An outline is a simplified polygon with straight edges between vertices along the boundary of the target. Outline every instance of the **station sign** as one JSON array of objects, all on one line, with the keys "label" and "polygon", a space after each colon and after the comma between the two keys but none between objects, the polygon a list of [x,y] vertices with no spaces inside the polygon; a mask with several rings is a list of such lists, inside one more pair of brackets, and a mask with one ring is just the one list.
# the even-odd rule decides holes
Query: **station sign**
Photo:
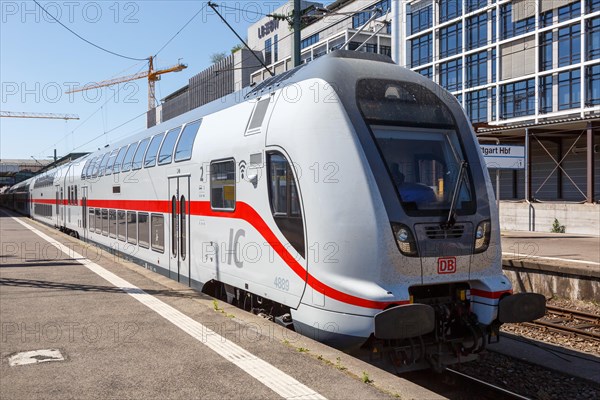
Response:
[{"label": "station sign", "polygon": [[488,169],[525,169],[525,146],[489,145],[482,145],[480,147],[482,152]]}]

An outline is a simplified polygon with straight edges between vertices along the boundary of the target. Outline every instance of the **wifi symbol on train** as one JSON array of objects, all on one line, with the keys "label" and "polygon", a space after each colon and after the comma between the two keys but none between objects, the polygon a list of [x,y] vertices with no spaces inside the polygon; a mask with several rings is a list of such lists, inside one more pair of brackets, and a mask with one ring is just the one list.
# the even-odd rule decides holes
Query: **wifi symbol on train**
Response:
[{"label": "wifi symbol on train", "polygon": [[239,163],[240,178],[243,179],[245,179],[246,167],[246,162],[243,160],[242,159]]}]

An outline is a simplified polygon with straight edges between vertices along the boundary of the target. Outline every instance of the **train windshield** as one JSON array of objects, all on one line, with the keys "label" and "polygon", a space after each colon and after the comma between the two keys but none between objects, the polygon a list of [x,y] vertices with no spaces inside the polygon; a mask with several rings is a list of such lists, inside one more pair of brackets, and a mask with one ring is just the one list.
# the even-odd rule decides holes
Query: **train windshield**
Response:
[{"label": "train windshield", "polygon": [[[456,132],[452,130],[443,130],[373,126],[373,132],[377,143],[405,210],[415,212],[438,213],[449,209],[459,174],[461,163],[464,159],[458,140]],[[472,196],[469,181],[468,174],[462,174],[462,180],[458,188],[457,212],[464,211],[472,207]]]},{"label": "train windshield", "polygon": [[[475,205],[468,173],[460,174],[460,166],[465,159],[453,115],[445,103],[433,92],[416,83],[376,79],[364,79],[357,83],[357,98],[359,107],[366,121],[370,125],[378,148],[384,160],[405,211],[410,215],[442,215],[450,209],[454,190],[458,188],[456,209],[457,213],[471,213]],[[462,175],[460,183],[457,187],[457,179]]]}]

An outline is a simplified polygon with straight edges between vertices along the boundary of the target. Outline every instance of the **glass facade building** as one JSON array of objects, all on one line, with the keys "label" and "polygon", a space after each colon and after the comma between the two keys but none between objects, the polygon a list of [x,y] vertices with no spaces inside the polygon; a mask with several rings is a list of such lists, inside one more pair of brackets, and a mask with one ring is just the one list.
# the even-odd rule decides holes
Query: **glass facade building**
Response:
[{"label": "glass facade building", "polygon": [[402,11],[406,16],[401,27],[406,46],[403,52],[403,64],[440,84],[457,97],[474,123],[500,124],[560,117],[564,115],[578,114],[582,117],[591,112],[598,112],[600,103],[600,0],[564,0],[558,1],[536,0],[417,0],[403,2]]}]

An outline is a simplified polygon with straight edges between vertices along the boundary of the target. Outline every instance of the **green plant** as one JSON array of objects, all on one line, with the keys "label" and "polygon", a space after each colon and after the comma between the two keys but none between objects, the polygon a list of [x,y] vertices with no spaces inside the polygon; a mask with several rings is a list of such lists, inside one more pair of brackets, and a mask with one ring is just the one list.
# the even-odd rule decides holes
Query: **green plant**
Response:
[{"label": "green plant", "polygon": [[309,352],[309,349],[303,347],[299,347],[297,348],[298,352]]},{"label": "green plant", "polygon": [[213,307],[214,311],[219,311],[219,307],[218,302],[216,299],[213,299]]},{"label": "green plant", "polygon": [[364,371],[362,373],[362,379],[363,383],[367,383],[368,384],[373,382],[369,377],[368,373]]},{"label": "green plant", "polygon": [[338,357],[336,359],[336,365],[335,363],[336,368],[342,371],[346,370],[347,368],[341,364],[341,359],[342,358]]},{"label": "green plant", "polygon": [[555,218],[553,223],[552,226],[551,232],[554,233],[565,233],[566,229],[564,225],[561,225],[559,221]]}]

